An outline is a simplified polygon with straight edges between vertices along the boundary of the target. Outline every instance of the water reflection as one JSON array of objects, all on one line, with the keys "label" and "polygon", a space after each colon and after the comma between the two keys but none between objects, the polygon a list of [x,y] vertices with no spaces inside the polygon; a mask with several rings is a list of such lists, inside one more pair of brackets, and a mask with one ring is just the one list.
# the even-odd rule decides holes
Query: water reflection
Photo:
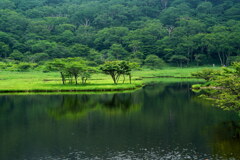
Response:
[{"label": "water reflection", "polygon": [[8,160],[62,159],[172,159],[178,160],[183,159],[240,159],[240,153],[239,126],[240,118],[234,112],[226,112],[212,106],[196,97],[189,89],[192,84],[184,83],[168,84],[164,83],[149,86],[132,93],[105,94],[89,95],[82,94],[74,95],[46,95],[18,96],[0,96],[0,159]]},{"label": "water reflection", "polygon": [[224,122],[223,122],[214,126],[213,133],[213,142],[215,142],[211,144],[213,149],[213,152],[216,154],[222,154],[224,158],[235,157],[240,158],[240,144],[239,146],[240,140],[240,122],[238,121],[226,121]]},{"label": "water reflection", "polygon": [[49,111],[50,115],[51,115],[57,119],[65,118],[72,119],[79,119],[84,117],[87,116],[93,112],[101,112],[105,114],[112,115],[130,114],[132,112],[136,112],[141,110],[142,104],[143,104],[141,99],[140,98],[139,100],[137,95],[132,93],[127,93],[129,94],[115,94],[93,95],[67,95],[59,96],[59,101],[61,101],[61,103],[57,106],[53,108],[50,108]]}]

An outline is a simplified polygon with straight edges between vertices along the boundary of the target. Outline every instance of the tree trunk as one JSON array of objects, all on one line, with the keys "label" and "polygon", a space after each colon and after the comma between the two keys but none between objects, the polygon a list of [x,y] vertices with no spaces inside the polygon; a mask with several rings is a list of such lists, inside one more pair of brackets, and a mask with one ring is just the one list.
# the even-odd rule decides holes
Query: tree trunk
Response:
[{"label": "tree trunk", "polygon": [[65,77],[63,73],[64,72],[60,72],[62,81],[63,86],[65,83]]},{"label": "tree trunk", "polygon": [[131,85],[132,79],[132,78],[131,74],[129,74],[129,79]]},{"label": "tree trunk", "polygon": [[75,81],[76,86],[78,84],[78,80],[76,79],[78,79],[77,75],[74,75]]},{"label": "tree trunk", "polygon": [[223,65],[226,65],[226,58],[224,53],[222,52]]},{"label": "tree trunk", "polygon": [[80,78],[82,79],[82,84],[84,84],[84,77]]},{"label": "tree trunk", "polygon": [[161,0],[161,3],[164,9],[166,9],[167,8],[168,0]]},{"label": "tree trunk", "polygon": [[118,84],[119,79],[121,75],[122,74],[117,74],[116,77],[116,81]]},{"label": "tree trunk", "polygon": [[72,76],[69,76],[69,80],[70,84],[73,84],[73,80]]},{"label": "tree trunk", "polygon": [[111,76],[114,82],[114,84],[118,84],[116,82],[116,78],[114,74],[111,74]]},{"label": "tree trunk", "polygon": [[228,62],[229,56],[232,54],[229,52],[226,54],[226,65],[230,65],[228,64],[227,63],[230,63]]},{"label": "tree trunk", "polygon": [[125,75],[123,75],[123,85],[125,82]]},{"label": "tree trunk", "polygon": [[218,50],[218,55],[221,65],[223,65],[222,56],[221,58],[221,54]]}]

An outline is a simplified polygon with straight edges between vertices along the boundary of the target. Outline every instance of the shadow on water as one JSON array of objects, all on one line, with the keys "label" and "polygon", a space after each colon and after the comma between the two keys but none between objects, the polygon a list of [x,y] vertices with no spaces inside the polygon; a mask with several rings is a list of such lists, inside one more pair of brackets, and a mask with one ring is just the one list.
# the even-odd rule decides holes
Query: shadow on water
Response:
[{"label": "shadow on water", "polygon": [[67,95],[54,95],[0,96],[0,159],[7,160],[14,160],[61,159],[164,159],[178,160],[185,159],[240,159],[240,119],[236,113],[221,110],[212,106],[207,102],[198,98],[190,89],[191,83],[160,83],[147,86],[142,89],[132,93],[128,93],[88,95],[81,94]]}]

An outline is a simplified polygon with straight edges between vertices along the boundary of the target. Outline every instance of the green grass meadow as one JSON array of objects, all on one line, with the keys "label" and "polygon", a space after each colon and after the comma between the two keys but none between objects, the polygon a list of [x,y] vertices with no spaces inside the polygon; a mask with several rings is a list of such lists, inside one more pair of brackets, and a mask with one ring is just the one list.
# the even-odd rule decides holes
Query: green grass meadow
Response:
[{"label": "green grass meadow", "polygon": [[122,83],[122,79],[119,80],[119,84],[115,85],[109,75],[99,73],[97,74],[93,74],[91,78],[87,82],[87,84],[81,84],[80,79],[78,85],[73,84],[69,84],[63,85],[61,81],[60,74],[56,72],[51,72],[45,73],[37,71],[23,72],[18,72],[0,71],[0,92],[62,92],[67,91],[65,92],[74,91],[110,91],[131,90],[139,88],[145,84],[152,82],[168,82],[191,81],[201,81],[192,78],[190,74],[203,69],[207,67],[185,68],[177,68],[171,67],[173,68],[167,68],[155,70],[145,69],[140,70],[131,72],[133,76],[132,80],[132,84],[130,84],[127,78],[124,84]]}]

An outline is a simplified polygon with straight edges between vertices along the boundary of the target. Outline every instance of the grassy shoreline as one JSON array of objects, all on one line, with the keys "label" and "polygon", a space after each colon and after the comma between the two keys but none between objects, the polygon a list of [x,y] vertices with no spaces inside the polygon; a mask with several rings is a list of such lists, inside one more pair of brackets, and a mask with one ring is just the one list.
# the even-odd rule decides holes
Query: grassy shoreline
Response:
[{"label": "grassy shoreline", "polygon": [[198,82],[202,80],[193,79],[190,73],[192,73],[203,69],[207,67],[183,68],[177,68],[171,67],[173,68],[167,68],[160,70],[153,70],[145,69],[138,71],[133,72],[132,84],[130,84],[127,79],[123,85],[121,78],[118,85],[113,84],[112,80],[110,76],[98,73],[93,75],[88,81],[87,84],[77,84],[79,85],[70,84],[62,85],[59,73],[55,72],[51,72],[47,73],[33,71],[31,72],[12,72],[4,71],[0,72],[0,93],[47,93],[52,92],[50,93],[73,92],[75,93],[80,92],[101,92],[124,91],[133,90],[138,89],[145,85],[149,83],[160,82],[169,82],[190,81],[194,81]]}]

